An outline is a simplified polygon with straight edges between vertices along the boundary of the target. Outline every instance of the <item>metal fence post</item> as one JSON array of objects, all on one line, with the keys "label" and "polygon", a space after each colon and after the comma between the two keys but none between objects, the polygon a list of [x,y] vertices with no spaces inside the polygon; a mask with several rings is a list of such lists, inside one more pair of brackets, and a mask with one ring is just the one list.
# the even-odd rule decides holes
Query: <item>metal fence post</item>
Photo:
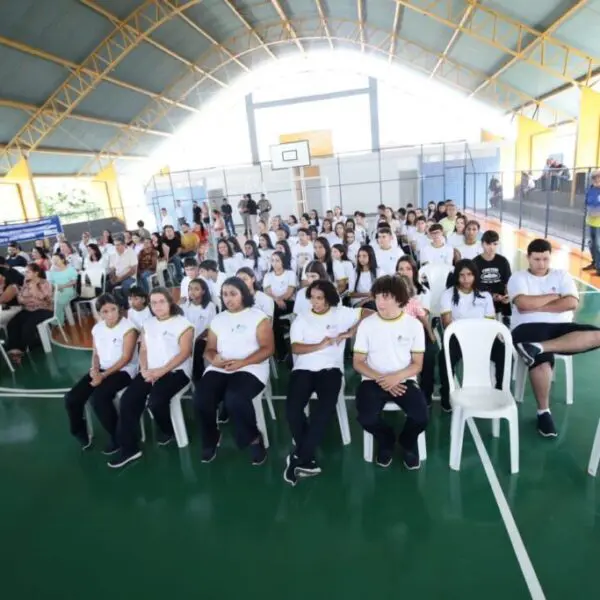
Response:
[{"label": "metal fence post", "polygon": [[546,192],[546,207],[544,235],[544,237],[547,237],[548,233],[549,218],[550,208],[550,193],[547,189]]}]

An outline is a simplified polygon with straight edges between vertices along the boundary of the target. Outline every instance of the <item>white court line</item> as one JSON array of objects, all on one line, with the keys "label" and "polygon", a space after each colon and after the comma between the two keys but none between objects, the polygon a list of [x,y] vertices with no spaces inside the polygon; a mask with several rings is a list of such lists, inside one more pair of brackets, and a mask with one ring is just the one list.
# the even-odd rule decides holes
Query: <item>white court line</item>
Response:
[{"label": "white court line", "polygon": [[491,461],[476,425],[472,419],[468,419],[467,424],[472,435],[485,472],[514,551],[527,586],[533,600],[545,600],[545,595],[521,536]]}]

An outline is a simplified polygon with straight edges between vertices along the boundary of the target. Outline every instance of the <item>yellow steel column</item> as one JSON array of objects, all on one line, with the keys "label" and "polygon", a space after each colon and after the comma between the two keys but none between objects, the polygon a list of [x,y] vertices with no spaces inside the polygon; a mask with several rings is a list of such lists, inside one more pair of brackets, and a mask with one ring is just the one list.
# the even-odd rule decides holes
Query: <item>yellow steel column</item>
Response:
[{"label": "yellow steel column", "polygon": [[532,162],[533,158],[532,145],[532,139],[534,135],[549,132],[548,128],[541,124],[519,114],[517,125],[517,138],[515,144],[515,184],[519,183],[521,179],[521,173],[524,171],[528,172],[532,170]]},{"label": "yellow steel column", "polygon": [[105,217],[112,216],[124,219],[124,213],[122,201],[118,183],[118,176],[113,164],[111,164],[96,175],[92,181],[93,189],[99,196],[100,203],[105,212]]},{"label": "yellow steel column", "polygon": [[3,182],[15,184],[18,188],[20,197],[23,220],[33,220],[40,217],[40,210],[37,195],[28,162],[25,158],[21,158],[17,164],[13,167],[10,170],[2,180]]},{"label": "yellow steel column", "polygon": [[584,169],[600,165],[600,93],[594,91],[588,88],[581,88],[580,108],[578,119],[577,140],[576,144],[575,165],[575,169]]}]

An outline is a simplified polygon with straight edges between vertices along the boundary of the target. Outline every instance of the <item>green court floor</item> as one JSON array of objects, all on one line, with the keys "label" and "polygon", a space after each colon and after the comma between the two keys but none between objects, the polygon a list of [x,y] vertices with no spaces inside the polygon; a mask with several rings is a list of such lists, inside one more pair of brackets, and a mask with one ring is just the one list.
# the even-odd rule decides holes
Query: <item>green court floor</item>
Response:
[{"label": "green court floor", "polygon": [[[470,433],[466,433],[461,472],[448,469],[449,419],[435,404],[427,435],[428,457],[420,472],[405,472],[397,459],[388,471],[362,460],[362,434],[356,422],[353,399],[348,400],[353,437],[351,446],[342,446],[336,423],[332,423],[321,457],[324,474],[291,488],[282,481],[282,467],[291,442],[283,411],[286,372],[275,383],[277,422],[268,421],[272,445],[268,461],[262,468],[251,467],[249,457],[238,452],[227,429],[217,461],[209,465],[200,464],[198,435],[189,401],[185,407],[191,442],[186,450],[156,448],[151,431],[142,461],[121,472],[109,471],[99,450],[105,439],[96,425],[96,448],[84,454],[70,437],[60,398],[0,398],[0,524],[2,597],[27,599],[136,597],[145,599],[198,597],[223,600],[247,597],[298,599],[390,597],[516,599],[540,596],[539,588],[547,598],[597,597],[595,565],[600,554],[600,484],[585,472],[598,416],[597,352],[575,358],[575,403],[567,408],[564,403],[564,374],[559,370],[553,388],[553,412],[561,435],[555,440],[542,439],[534,430],[535,408],[529,387],[520,412],[520,474],[510,476],[507,431],[504,426],[499,440],[492,438],[490,423],[476,424],[484,446],[480,454]],[[70,386],[88,367],[90,353],[54,347],[53,355],[34,353],[13,379],[0,365],[0,388],[62,388]],[[579,321],[600,324],[600,294],[583,284]],[[352,397],[358,378],[348,369],[346,394]],[[492,485],[497,476],[500,486],[494,493]],[[504,515],[498,508],[506,500]]]}]

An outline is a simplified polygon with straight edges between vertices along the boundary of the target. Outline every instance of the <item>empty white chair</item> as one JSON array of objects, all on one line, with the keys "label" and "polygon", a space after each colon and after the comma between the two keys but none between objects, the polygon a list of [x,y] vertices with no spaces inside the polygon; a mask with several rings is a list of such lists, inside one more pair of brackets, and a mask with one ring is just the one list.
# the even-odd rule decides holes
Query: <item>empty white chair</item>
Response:
[{"label": "empty white chair", "polygon": [[[515,352],[515,367],[513,373],[515,384],[515,389],[514,396],[517,402],[523,402],[524,395],[528,372],[528,368],[520,357]],[[555,354],[555,359],[563,362],[565,370],[565,381],[566,405],[573,405],[574,391],[573,362],[573,357],[569,355],[565,355]]]},{"label": "empty white chair", "polygon": [[[511,473],[519,472],[519,441],[517,405],[510,391],[510,386],[512,351],[512,337],[508,328],[496,320],[484,319],[461,319],[450,324],[445,333],[443,347],[449,378],[450,402],[453,409],[451,427],[450,467],[454,470],[460,470],[460,466],[465,425],[468,418],[480,418],[493,420],[493,436],[499,437],[499,419],[508,419],[510,438]],[[495,390],[490,375],[490,359],[492,346],[498,335],[502,336],[505,346],[505,361],[501,390]],[[452,373],[449,348],[450,340],[454,334],[462,351],[463,373],[462,387],[458,388]]]},{"label": "empty white chair", "polygon": [[58,303],[58,290],[55,290],[54,301],[54,315],[48,319],[43,321],[37,325],[38,334],[40,338],[44,352],[49,354],[52,350],[51,343],[51,325],[56,325],[59,329],[65,343],[70,342],[64,330],[58,319],[56,314]]},{"label": "empty white chair", "polygon": [[[373,447],[374,443],[373,439],[373,435],[365,431],[363,432],[363,457],[366,462],[373,462]],[[422,432],[417,439],[419,459],[424,462],[427,458],[427,454],[425,432]],[[389,412],[401,411],[401,408],[394,402],[391,401],[386,403],[383,409],[384,411]]]},{"label": "empty white chair", "polygon": [[588,472],[591,476],[596,477],[597,471],[600,461],[600,419],[599,421],[596,430],[588,467]]},{"label": "empty white chair", "polygon": [[419,279],[421,282],[425,281],[429,284],[430,294],[430,313],[431,317],[440,317],[440,307],[441,297],[446,288],[446,283],[448,276],[453,270],[451,266],[444,264],[437,264],[429,263],[419,269]]}]

